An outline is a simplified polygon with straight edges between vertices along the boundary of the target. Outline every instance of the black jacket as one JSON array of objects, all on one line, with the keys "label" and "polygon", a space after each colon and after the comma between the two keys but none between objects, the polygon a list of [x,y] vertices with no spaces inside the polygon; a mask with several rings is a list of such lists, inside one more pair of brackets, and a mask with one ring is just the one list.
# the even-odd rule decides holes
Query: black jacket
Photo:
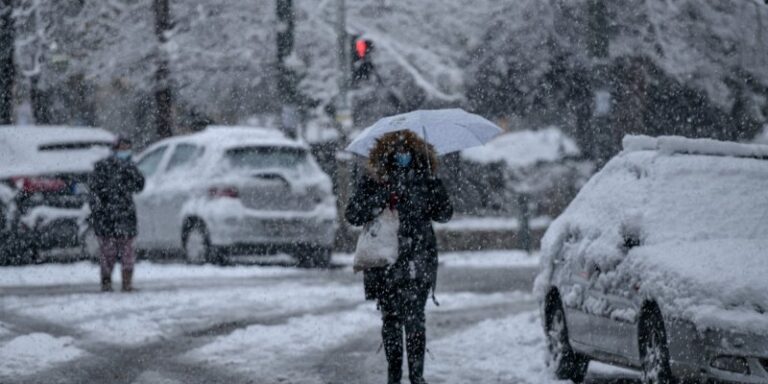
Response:
[{"label": "black jacket", "polygon": [[132,195],[141,191],[144,186],[144,177],[131,161],[118,159],[115,155],[96,163],[94,171],[89,179],[91,216],[92,224],[96,235],[100,237],[135,237],[137,233],[137,223],[135,206]]},{"label": "black jacket", "polygon": [[371,221],[384,209],[388,208],[392,203],[394,193],[397,201],[396,206],[400,223],[398,231],[398,258],[395,264],[386,268],[376,268],[366,271],[364,276],[366,299],[372,300],[379,299],[389,291],[401,287],[405,284],[414,285],[420,290],[434,289],[436,283],[438,262],[436,239],[431,221],[446,222],[451,218],[453,211],[449,197],[442,182],[436,178],[424,176],[416,176],[412,174],[395,186],[378,182],[368,175],[364,176],[358,185],[347,207],[345,214],[346,218],[352,225],[361,226]]}]

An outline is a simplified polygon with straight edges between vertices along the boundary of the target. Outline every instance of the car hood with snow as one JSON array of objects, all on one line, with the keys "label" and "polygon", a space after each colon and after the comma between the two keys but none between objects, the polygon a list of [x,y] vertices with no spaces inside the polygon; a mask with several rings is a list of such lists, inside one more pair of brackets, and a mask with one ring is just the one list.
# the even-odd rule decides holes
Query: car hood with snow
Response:
[{"label": "car hood with snow", "polygon": [[692,321],[700,328],[722,328],[726,325],[734,329],[758,333],[768,333],[768,262],[766,254],[768,240],[725,239],[690,242],[667,243],[633,249],[628,256],[627,261],[617,269],[620,274],[635,277],[641,293],[645,293],[661,299],[659,303],[667,308],[680,311],[679,315]]},{"label": "car hood with snow", "polygon": [[537,279],[536,291],[542,298],[552,277],[553,264],[559,257],[576,265],[591,266],[602,272],[594,283],[602,290],[617,290],[633,287],[646,297],[655,298],[665,314],[691,321],[701,328],[731,329],[768,334],[768,234],[768,152],[768,146],[727,143],[704,139],[629,137],[624,139],[624,151],[614,158],[588,182],[564,213],[551,225],[542,242],[542,271]]}]

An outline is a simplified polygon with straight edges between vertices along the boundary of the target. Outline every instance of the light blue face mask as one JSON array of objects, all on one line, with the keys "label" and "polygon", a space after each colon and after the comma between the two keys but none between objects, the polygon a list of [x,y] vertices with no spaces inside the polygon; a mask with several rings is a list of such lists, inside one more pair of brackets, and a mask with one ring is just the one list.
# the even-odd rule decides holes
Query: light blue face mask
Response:
[{"label": "light blue face mask", "polygon": [[395,160],[398,166],[402,168],[407,168],[405,167],[411,166],[410,165],[412,161],[412,154],[409,152],[405,152],[403,153],[396,153],[395,156]]},{"label": "light blue face mask", "polygon": [[128,150],[121,150],[115,152],[115,156],[119,159],[124,160],[128,160],[131,158],[132,152]]}]

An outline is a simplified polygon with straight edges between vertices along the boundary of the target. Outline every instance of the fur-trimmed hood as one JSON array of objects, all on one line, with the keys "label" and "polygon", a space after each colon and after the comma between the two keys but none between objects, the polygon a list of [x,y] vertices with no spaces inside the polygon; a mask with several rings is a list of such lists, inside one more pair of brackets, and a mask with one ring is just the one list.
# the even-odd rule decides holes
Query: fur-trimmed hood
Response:
[{"label": "fur-trimmed hood", "polygon": [[400,147],[407,150],[413,155],[412,168],[416,170],[427,170],[434,174],[437,169],[437,157],[433,146],[420,138],[413,132],[408,130],[404,130],[385,134],[377,139],[375,144],[370,153],[368,165],[372,174],[380,181],[388,178],[386,176],[395,170],[394,154]]}]

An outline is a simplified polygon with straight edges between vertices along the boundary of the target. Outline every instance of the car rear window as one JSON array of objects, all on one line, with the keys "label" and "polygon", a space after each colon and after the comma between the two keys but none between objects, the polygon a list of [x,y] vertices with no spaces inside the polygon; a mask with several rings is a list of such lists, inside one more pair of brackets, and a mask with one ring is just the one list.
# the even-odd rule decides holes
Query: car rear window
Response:
[{"label": "car rear window", "polygon": [[249,169],[291,168],[295,168],[307,162],[307,154],[305,150],[299,148],[283,147],[241,147],[239,148],[231,149],[225,152],[225,157],[228,163],[234,168]]}]

